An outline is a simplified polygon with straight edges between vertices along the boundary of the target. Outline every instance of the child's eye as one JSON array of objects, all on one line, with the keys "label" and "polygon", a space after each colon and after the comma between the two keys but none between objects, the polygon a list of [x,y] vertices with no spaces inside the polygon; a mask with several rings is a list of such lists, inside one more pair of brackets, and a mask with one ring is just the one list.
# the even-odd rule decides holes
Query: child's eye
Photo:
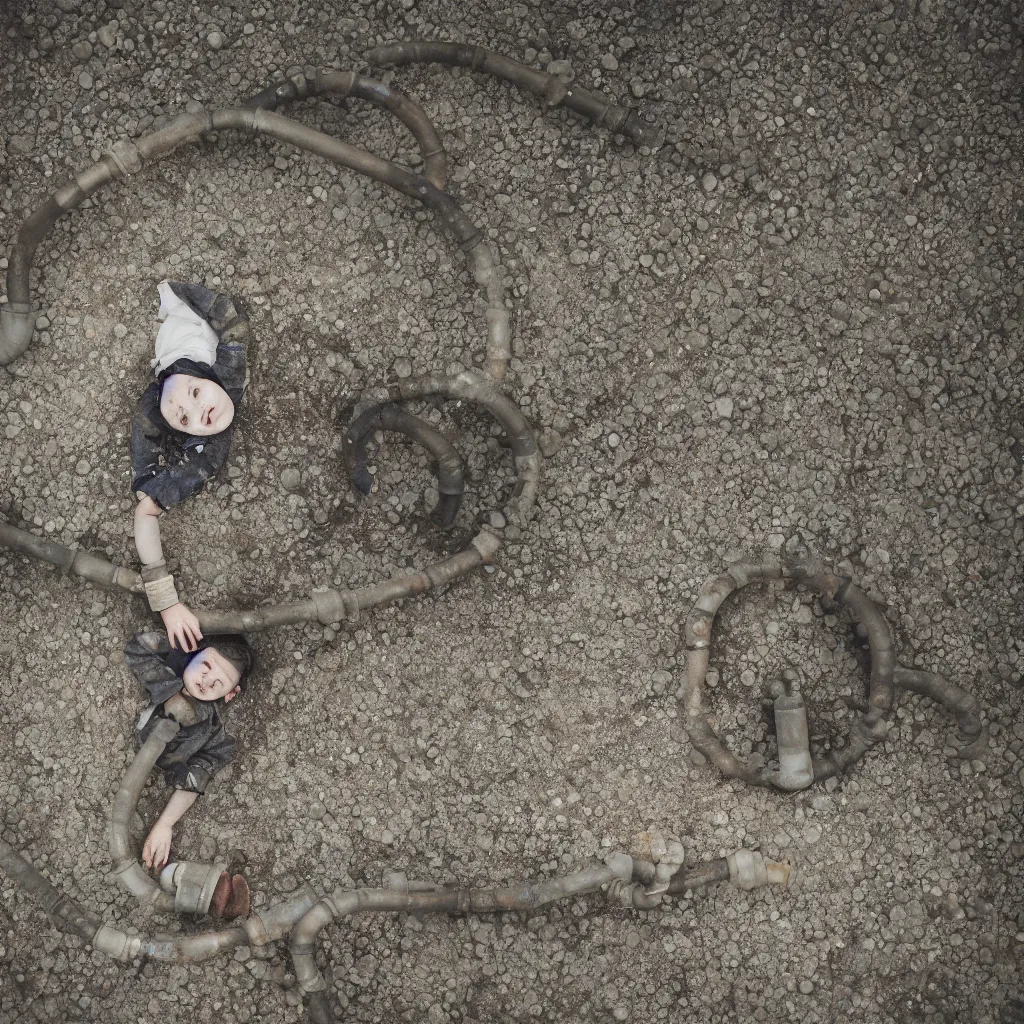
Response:
[{"label": "child's eye", "polygon": [[193,396],[194,398],[198,398],[199,393],[199,389],[200,388],[196,387],[193,390]]},{"label": "child's eye", "polygon": [[188,418],[187,415],[182,415],[180,422],[182,426],[187,426],[188,422]]}]

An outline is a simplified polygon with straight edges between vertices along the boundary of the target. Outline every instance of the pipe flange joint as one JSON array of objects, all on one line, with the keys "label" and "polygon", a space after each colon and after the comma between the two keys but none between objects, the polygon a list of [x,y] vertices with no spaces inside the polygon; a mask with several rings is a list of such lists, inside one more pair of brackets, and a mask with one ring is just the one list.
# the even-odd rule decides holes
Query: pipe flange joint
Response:
[{"label": "pipe flange joint", "polygon": [[490,564],[493,560],[495,555],[500,549],[502,545],[502,540],[497,534],[482,528],[470,541],[470,545],[476,550],[484,564]]},{"label": "pipe flange joint", "polygon": [[254,910],[242,923],[250,944],[254,946],[264,946],[270,943],[271,937],[259,910]]},{"label": "pipe flange joint", "polygon": [[606,892],[607,899],[612,905],[626,909],[634,909],[633,892],[638,887],[626,879],[616,878],[609,883]]},{"label": "pipe flange joint", "polygon": [[141,155],[133,141],[126,139],[120,139],[104,154],[109,156],[115,165],[119,176],[127,176],[137,173],[142,169],[143,163]]},{"label": "pipe flange joint", "polygon": [[124,960],[132,959],[140,954],[142,947],[142,939],[137,936],[129,936],[124,932],[107,924],[103,924],[93,937],[91,944],[93,948],[115,959]]}]

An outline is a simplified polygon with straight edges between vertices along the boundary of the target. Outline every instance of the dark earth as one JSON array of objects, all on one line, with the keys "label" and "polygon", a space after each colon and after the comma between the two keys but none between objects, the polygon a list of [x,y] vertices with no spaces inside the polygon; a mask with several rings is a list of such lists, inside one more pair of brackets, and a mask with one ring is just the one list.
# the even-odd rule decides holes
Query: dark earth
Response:
[{"label": "dark earth", "polygon": [[[232,106],[297,65],[353,68],[388,80],[423,104],[446,141],[453,193],[492,237],[507,276],[516,354],[506,384],[538,431],[547,460],[536,519],[508,529],[496,567],[426,598],[375,611],[353,626],[288,628],[254,637],[262,667],[231,718],[242,752],[176,830],[176,855],[198,859],[242,848],[257,904],[310,879],[325,894],[340,885],[378,885],[386,868],[440,883],[493,885],[569,872],[620,848],[646,857],[653,830],[681,837],[691,864],[744,846],[800,861],[798,885],[742,892],[726,884],[644,913],[612,908],[600,893],[505,918],[357,916],[322,933],[318,960],[344,1021],[919,1022],[1011,1024],[1024,1020],[1024,795],[1021,356],[1024,342],[1021,7],[1001,2],[507,3],[186,4],[183,0],[13,0],[0,12],[0,235],[5,241],[55,187],[122,137],[135,137],[189,106]],[[223,132],[112,186],[60,223],[36,257],[37,337],[27,354],[0,373],[0,516],[135,567],[127,435],[131,408],[148,379],[159,279],[198,280],[233,294],[252,316],[251,378],[229,467],[204,494],[163,519],[164,543],[188,601],[209,607],[304,599],[316,586],[360,586],[458,547],[507,497],[513,466],[489,421],[464,406],[424,407],[469,461],[469,493],[451,536],[426,519],[436,497],[427,456],[391,435],[376,453],[377,490],[358,501],[341,469],[340,434],[359,395],[394,378],[482,363],[485,307],[457,249],[418,205],[324,161],[261,138]],[[902,663],[944,673],[980,698],[991,741],[984,759],[960,760],[951,718],[931,701],[903,694],[888,739],[842,777],[793,796],[728,782],[691,750],[677,719],[682,622],[702,582],[737,555],[810,554],[853,578],[885,607]],[[66,892],[103,917],[144,928],[147,919],[109,873],[107,819],[143,701],[120,655],[127,638],[156,621],[143,603],[0,551],[0,832]],[[0,1022],[295,1022],[305,1017],[284,943],[199,965],[119,964],[54,931],[36,905],[0,876]],[[802,589],[759,585],[726,603],[713,643],[710,706],[719,732],[736,752],[772,754],[768,687],[793,665],[803,672],[815,750],[846,732],[865,687],[864,654],[847,620]],[[655,155],[489,77],[440,67],[366,68],[361,54],[380,42],[418,37],[467,40],[615,95],[665,132]],[[412,136],[379,109],[311,100],[286,113],[401,164],[419,165]],[[139,842],[167,794],[156,779],[140,803]]]}]

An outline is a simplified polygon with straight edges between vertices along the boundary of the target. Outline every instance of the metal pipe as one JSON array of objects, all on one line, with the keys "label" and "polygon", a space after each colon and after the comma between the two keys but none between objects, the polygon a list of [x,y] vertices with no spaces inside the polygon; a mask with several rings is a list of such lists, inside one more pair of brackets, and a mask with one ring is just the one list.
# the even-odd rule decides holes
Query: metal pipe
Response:
[{"label": "metal pipe", "polygon": [[897,666],[894,673],[894,684],[903,689],[929,697],[947,709],[956,721],[964,748],[973,748],[984,743],[985,737],[980,714],[980,706],[976,698],[955,684],[934,673]]},{"label": "metal pipe", "polygon": [[[723,774],[757,785],[771,785],[789,791],[810,784],[802,737],[788,728],[779,728],[780,755],[788,759],[781,773],[752,769],[728,751],[715,732],[703,708],[703,689],[709,663],[709,648],[714,618],[728,595],[758,579],[792,579],[845,606],[853,619],[865,627],[872,656],[867,711],[852,723],[845,747],[827,757],[811,758],[813,781],[821,781],[847,768],[884,737],[893,700],[895,660],[891,631],[883,614],[874,602],[848,579],[823,572],[806,563],[781,564],[740,562],[732,565],[726,573],[712,579],[703,586],[684,624],[683,634],[686,647],[686,674],[679,696],[686,729],[694,748],[714,763]],[[782,707],[786,726],[794,714],[799,717],[799,709]]]},{"label": "metal pipe", "polygon": [[169,742],[177,736],[180,728],[179,723],[169,718],[160,718],[134,758],[120,785],[111,810],[109,830],[109,850],[114,872],[121,884],[145,905],[153,909],[170,911],[174,909],[174,895],[162,891],[157,881],[151,878],[142,867],[133,848],[129,834],[130,822],[143,788],[153,768]]},{"label": "metal pipe", "polygon": [[547,106],[564,106],[589,119],[595,124],[627,136],[638,146],[656,147],[658,143],[657,132],[626,107],[616,104],[607,96],[576,85],[565,86],[557,76],[532,69],[484,47],[450,42],[410,41],[401,43],[392,43],[372,49],[365,54],[367,61],[374,64],[407,65],[417,63],[440,63],[452,66],[461,66],[493,75],[541,98]]},{"label": "metal pipe", "polygon": [[252,914],[247,920],[232,928],[169,939],[158,939],[145,935],[132,935],[102,920],[59,891],[45,876],[7,842],[0,838],[0,867],[16,885],[37,901],[57,929],[74,933],[99,951],[117,959],[130,959],[140,956],[171,963],[197,962],[211,958],[243,945],[263,945],[280,938],[319,901],[307,883],[284,901]]},{"label": "metal pipe", "polygon": [[366,446],[371,434],[378,429],[402,433],[422,445],[434,459],[439,498],[430,518],[443,529],[448,529],[454,524],[464,493],[463,465],[462,460],[455,448],[442,433],[423,420],[410,414],[392,403],[386,403],[366,410],[353,421],[343,436],[343,458],[356,488],[363,494],[369,493],[373,483],[366,465]]},{"label": "metal pipe", "polygon": [[133,593],[143,593],[144,589],[140,574],[121,566],[116,566],[92,554],[76,548],[68,547],[0,521],[0,544],[19,553],[47,562],[100,586],[107,587],[115,586]]},{"label": "metal pipe", "polygon": [[76,902],[65,896],[36,868],[0,836],[0,866],[16,885],[35,899],[41,906],[55,927],[72,932],[90,943],[102,923],[98,917],[80,907]]},{"label": "metal pipe", "polygon": [[96,162],[74,175],[41,204],[20,227],[11,251],[7,274],[8,313],[0,312],[0,365],[7,365],[23,353],[30,343],[35,321],[32,311],[29,278],[35,252],[61,215],[76,208],[88,197],[110,181],[140,170],[144,161],[166,154],[184,142],[196,140],[209,126],[209,115],[203,114],[182,114],[165,127],[139,139],[136,143],[121,139]]},{"label": "metal pipe", "polygon": [[541,459],[531,424],[514,403],[496,387],[493,380],[474,370],[466,370],[453,377],[425,376],[401,381],[389,388],[389,401],[406,400],[441,395],[450,399],[466,401],[480,405],[489,412],[504,430],[506,444],[512,449],[517,475],[511,499],[506,509],[507,518],[514,522],[523,523],[531,517],[539,486]]},{"label": "metal pipe", "polygon": [[491,562],[501,545],[501,539],[482,528],[466,548],[421,570],[353,590],[340,591],[330,590],[317,592],[307,601],[270,606],[250,611],[195,609],[196,614],[204,633],[255,632],[281,625],[317,621],[325,625],[356,620],[363,611],[436,589]]},{"label": "metal pipe", "polygon": [[[419,175],[261,107],[235,108],[181,115],[163,128],[133,142],[121,140],[95,164],[78,173],[47,200],[22,224],[13,247],[8,270],[8,311],[0,317],[0,364],[6,365],[24,352],[31,340],[30,320],[34,329],[28,277],[36,249],[63,213],[73,209],[108,181],[138,171],[146,162],[165,155],[185,142],[195,141],[211,129],[233,128],[262,132],[369,176],[427,205],[467,253],[471,270],[487,299],[487,370],[495,380],[503,377],[510,357],[508,318],[500,272],[489,243],[452,197],[436,185],[444,180],[440,141],[425,114],[404,98],[370,79],[355,84],[360,96],[387,107],[413,126],[423,148],[427,176]],[[323,90],[340,89],[344,80],[328,73],[320,82]]]},{"label": "metal pipe", "polygon": [[292,75],[283,81],[272,84],[245,102],[243,107],[274,111],[284,104],[299,99],[327,94],[343,99],[349,96],[354,96],[387,110],[403,123],[416,139],[424,167],[423,175],[439,189],[445,189],[447,170],[447,159],[440,136],[421,106],[406,95],[378,81],[364,77],[353,71],[320,69]]}]

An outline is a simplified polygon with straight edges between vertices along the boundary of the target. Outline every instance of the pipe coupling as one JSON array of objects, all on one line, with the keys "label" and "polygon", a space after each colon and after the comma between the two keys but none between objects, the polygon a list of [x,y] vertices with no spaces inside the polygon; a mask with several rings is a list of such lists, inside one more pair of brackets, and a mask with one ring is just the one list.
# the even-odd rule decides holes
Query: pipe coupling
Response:
[{"label": "pipe coupling", "polygon": [[[163,720],[169,722],[173,721],[179,727],[187,727],[195,724],[198,720],[198,715],[195,709],[189,701],[182,693],[178,692],[167,699],[164,703],[164,710],[170,718]],[[176,727],[171,737],[175,736],[178,730]]]},{"label": "pipe coupling", "polygon": [[211,865],[192,862],[179,862],[166,865],[160,875],[160,886],[165,892],[174,893],[174,905],[175,911],[182,914],[197,915],[207,914],[218,882],[225,867],[223,863],[216,862]]},{"label": "pipe coupling", "polygon": [[488,530],[481,529],[472,539],[470,543],[480,556],[483,564],[490,564],[493,560],[494,555],[499,551],[502,545],[502,539]]},{"label": "pipe coupling", "polygon": [[757,852],[745,849],[741,849],[727,856],[729,871],[730,882],[742,890],[749,890],[766,885],[768,881],[767,872],[763,856]]},{"label": "pipe coupling", "polygon": [[766,861],[760,852],[742,849],[731,854],[726,858],[729,870],[729,881],[740,889],[748,890],[770,884],[789,886],[795,877],[793,861],[787,859],[781,862]]},{"label": "pipe coupling", "polygon": [[105,155],[109,156],[116,168],[119,176],[128,176],[139,172],[142,168],[143,163],[141,154],[132,140],[122,139],[114,143]]},{"label": "pipe coupling", "polygon": [[34,332],[36,316],[30,303],[19,303],[9,302],[0,307],[0,365],[8,365],[21,355],[28,348]]},{"label": "pipe coupling", "polygon": [[124,932],[107,924],[103,924],[96,933],[91,942],[93,948],[115,959],[125,960],[132,959],[140,954],[142,946],[142,939],[137,936],[129,936]]},{"label": "pipe coupling", "polygon": [[354,622],[358,621],[360,613],[358,598],[354,592],[349,590],[343,591],[328,590],[315,592],[310,596],[316,609],[318,619],[321,624],[330,625],[343,621]]}]

